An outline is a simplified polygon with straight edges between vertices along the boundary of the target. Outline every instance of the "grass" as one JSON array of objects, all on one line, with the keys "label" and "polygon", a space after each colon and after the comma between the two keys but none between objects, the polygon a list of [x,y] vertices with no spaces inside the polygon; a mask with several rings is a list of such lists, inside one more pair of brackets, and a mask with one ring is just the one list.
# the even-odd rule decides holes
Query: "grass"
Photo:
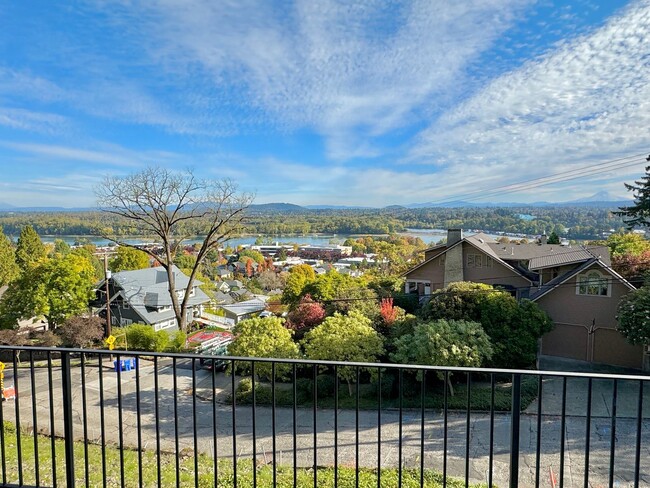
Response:
[{"label": "grass", "polygon": [[[142,485],[147,487],[164,486],[176,486],[176,454],[162,452],[160,462],[160,485],[158,481],[157,458],[155,451],[142,451]],[[17,434],[13,425],[5,421],[4,436],[4,450],[7,484],[18,484]],[[269,487],[288,488],[293,486],[293,468],[289,466],[277,466],[277,483],[273,485],[273,472],[271,464],[257,466],[257,487]],[[20,435],[21,443],[23,485],[36,485],[34,438],[24,433]],[[37,435],[40,484],[47,487],[53,484],[52,467],[51,440],[48,436]],[[88,444],[89,468],[88,486],[102,486],[103,475],[101,449],[98,445]],[[120,451],[117,447],[106,447],[106,464],[108,468],[106,479],[108,487],[121,486]],[[124,450],[125,487],[138,487],[138,452],[133,450]],[[203,487],[215,487],[213,458],[202,454],[198,458],[198,486]],[[180,486],[194,486],[195,478],[193,452],[180,452]],[[229,488],[234,486],[233,462],[227,459],[220,459],[217,468],[218,478],[216,488]],[[242,460],[237,462],[237,486],[243,488],[253,487],[253,464],[251,460]],[[74,445],[76,484],[80,486],[86,486],[84,463],[84,444],[76,441]],[[58,438],[55,442],[57,484],[65,487],[64,441]],[[355,470],[351,467],[338,467],[338,487],[355,487]],[[402,487],[409,488],[420,487],[420,473],[418,469],[403,468]],[[334,482],[334,468],[321,466],[317,471],[318,487],[332,487]],[[377,471],[370,469],[361,469],[359,473],[359,487],[377,487]],[[443,477],[440,473],[427,469],[424,474],[424,488],[442,488]],[[313,487],[314,471],[309,468],[299,468],[297,472],[297,487]],[[381,472],[382,486],[393,487],[398,485],[398,469],[384,468]],[[460,488],[466,486],[463,480],[447,478],[447,487]],[[474,488],[487,488],[486,484],[470,484]]]},{"label": "grass", "polygon": [[[491,389],[489,384],[477,383],[471,386],[470,406],[472,411],[489,411],[491,402]],[[511,411],[512,389],[509,381],[495,384],[494,401],[494,409],[498,412],[507,412]],[[538,378],[531,376],[522,378],[521,389],[521,410],[523,411],[537,398]],[[359,408],[366,410],[377,410],[377,389],[374,384],[362,383],[359,387]],[[425,392],[425,408],[442,409],[444,405],[444,391],[442,385],[427,385]],[[454,396],[448,395],[448,408],[452,410],[467,410],[467,388],[466,383],[454,386]],[[356,407],[356,385],[352,385],[352,394],[351,396],[347,384],[339,384],[339,408],[352,409]],[[291,407],[293,403],[292,384],[276,383],[276,405]],[[401,399],[403,408],[421,408],[420,386],[418,382],[415,388],[408,389]],[[267,383],[257,383],[256,388],[256,405],[271,405],[271,386]],[[313,404],[311,386],[307,387],[307,383],[299,383],[297,404],[302,407],[311,407]],[[334,408],[334,392],[318,390],[318,406],[322,408]],[[399,398],[382,392],[382,408],[399,408]],[[249,390],[237,393],[237,403],[248,404],[252,403],[252,394]]]}]

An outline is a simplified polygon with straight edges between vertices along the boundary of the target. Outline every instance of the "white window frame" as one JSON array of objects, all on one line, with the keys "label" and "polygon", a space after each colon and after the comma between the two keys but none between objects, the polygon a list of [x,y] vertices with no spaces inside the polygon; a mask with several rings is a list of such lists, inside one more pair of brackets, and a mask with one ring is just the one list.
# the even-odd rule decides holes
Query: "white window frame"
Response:
[{"label": "white window frame", "polygon": [[611,283],[609,278],[602,273],[596,270],[590,270],[585,273],[578,275],[576,282],[576,294],[583,296],[611,297]]}]

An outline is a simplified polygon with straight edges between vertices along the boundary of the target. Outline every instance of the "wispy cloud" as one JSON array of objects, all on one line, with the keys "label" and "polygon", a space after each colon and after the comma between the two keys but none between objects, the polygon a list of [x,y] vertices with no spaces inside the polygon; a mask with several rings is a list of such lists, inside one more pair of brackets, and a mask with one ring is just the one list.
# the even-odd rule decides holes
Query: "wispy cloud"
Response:
[{"label": "wispy cloud", "polygon": [[[650,30],[650,2],[643,0],[628,8],[601,28],[591,33],[566,42],[540,59],[528,62],[523,67],[496,79],[474,96],[445,114],[422,133],[408,161],[437,165],[443,167],[444,185],[461,171],[466,178],[476,180],[475,175],[489,168],[491,175],[503,183],[527,176],[532,177],[581,166],[588,162],[597,162],[650,150],[647,134],[650,126],[650,48],[647,35]],[[641,162],[638,168],[624,171],[629,174],[642,168]]]},{"label": "wispy cloud", "polygon": [[157,0],[144,2],[130,2],[126,8],[116,9],[114,1],[106,4],[107,15],[124,19],[120,25],[137,25],[139,40],[168,76],[209,77],[209,86],[189,86],[198,93],[197,101],[208,112],[230,111],[235,104],[238,114],[236,124],[244,125],[264,120],[286,129],[308,126],[326,137],[328,155],[335,159],[377,155],[371,144],[373,138],[421,119],[423,106],[447,103],[450,95],[462,81],[467,64],[488,48],[501,33],[510,26],[526,0],[502,0],[454,2],[415,1],[399,4],[376,1],[351,3],[331,0],[320,1],[300,0],[280,7],[269,2],[193,0],[189,1]]}]

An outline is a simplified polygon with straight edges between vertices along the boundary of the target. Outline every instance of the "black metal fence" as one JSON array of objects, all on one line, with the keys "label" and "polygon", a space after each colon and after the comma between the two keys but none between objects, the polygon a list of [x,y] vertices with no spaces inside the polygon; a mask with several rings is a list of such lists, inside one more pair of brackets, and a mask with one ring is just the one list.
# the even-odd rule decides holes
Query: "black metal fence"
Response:
[{"label": "black metal fence", "polygon": [[0,463],[2,486],[301,486],[418,486],[603,487],[650,486],[650,400],[647,376],[570,373],[238,358],[227,358],[228,372],[211,367],[214,356],[0,347],[5,359],[3,401],[0,408]]}]

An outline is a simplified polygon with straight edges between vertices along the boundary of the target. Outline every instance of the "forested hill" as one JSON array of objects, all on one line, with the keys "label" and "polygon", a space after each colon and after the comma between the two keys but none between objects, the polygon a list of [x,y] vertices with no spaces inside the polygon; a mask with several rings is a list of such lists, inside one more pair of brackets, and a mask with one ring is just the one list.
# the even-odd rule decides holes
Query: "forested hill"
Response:
[{"label": "forested hill", "polygon": [[[561,236],[573,239],[601,239],[605,233],[621,230],[624,226],[623,220],[611,213],[617,208],[598,208],[587,206],[538,207],[436,208],[409,209],[402,207],[391,207],[383,209],[311,209],[289,204],[265,204],[255,206],[250,209],[244,232],[269,235],[321,233],[354,234],[386,234],[404,231],[408,228],[434,229],[459,228],[534,235],[555,232]],[[109,233],[124,235],[143,235],[143,230],[132,222],[97,212],[17,212],[5,211],[0,213],[0,225],[6,235],[17,236],[24,225],[32,225],[40,235],[99,235]],[[188,228],[188,232],[201,233],[201,224]]]}]

